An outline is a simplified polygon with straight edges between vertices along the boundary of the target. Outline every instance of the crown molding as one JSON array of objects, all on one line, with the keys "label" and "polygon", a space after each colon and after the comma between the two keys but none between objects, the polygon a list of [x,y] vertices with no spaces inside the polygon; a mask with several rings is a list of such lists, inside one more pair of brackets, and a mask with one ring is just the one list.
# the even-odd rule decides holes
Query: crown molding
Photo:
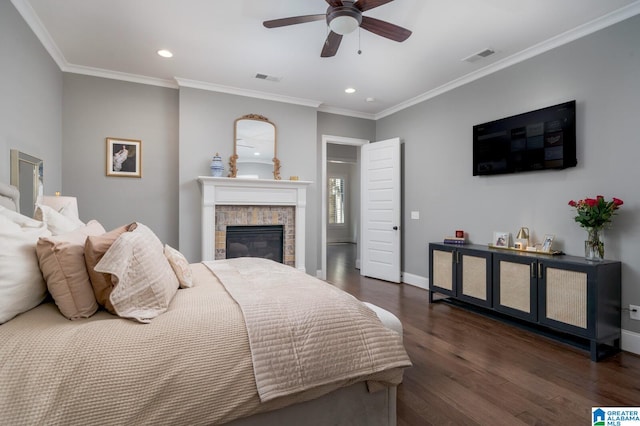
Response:
[{"label": "crown molding", "polygon": [[375,121],[430,99],[496,72],[529,59],[563,45],[571,42],[632,17],[640,14],[640,0],[628,5],[601,17],[565,32],[517,53],[493,63],[487,66],[458,78],[427,92],[375,114]]},{"label": "crown molding", "polygon": [[319,113],[320,112],[330,113],[344,116],[348,116],[358,118],[373,120],[375,120],[375,114],[362,112],[351,110],[334,107],[322,105],[318,109]]},{"label": "crown molding", "polygon": [[270,93],[222,85],[176,77],[175,79],[179,87],[185,87],[216,92],[226,93],[236,95],[267,100],[317,108],[321,105],[321,101],[292,97]]},{"label": "crown molding", "polygon": [[178,89],[178,86],[174,80],[169,80],[156,78],[140,75],[102,69],[98,68],[74,65],[67,65],[63,71],[65,72],[92,76],[124,81],[143,84],[163,87],[175,89]]}]

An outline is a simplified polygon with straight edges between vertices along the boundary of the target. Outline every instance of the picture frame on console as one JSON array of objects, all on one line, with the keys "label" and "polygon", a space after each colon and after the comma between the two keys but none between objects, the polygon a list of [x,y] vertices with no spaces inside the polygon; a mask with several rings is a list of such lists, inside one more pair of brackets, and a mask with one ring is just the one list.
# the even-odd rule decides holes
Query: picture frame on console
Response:
[{"label": "picture frame on console", "polygon": [[540,251],[545,252],[551,252],[551,247],[555,236],[551,234],[546,234],[544,237],[542,245]]},{"label": "picture frame on console", "polygon": [[493,234],[493,240],[492,245],[496,247],[502,247],[506,248],[509,247],[510,238],[510,234],[508,232],[496,231]]},{"label": "picture frame on console", "polygon": [[142,178],[142,161],[141,140],[106,137],[106,176]]}]

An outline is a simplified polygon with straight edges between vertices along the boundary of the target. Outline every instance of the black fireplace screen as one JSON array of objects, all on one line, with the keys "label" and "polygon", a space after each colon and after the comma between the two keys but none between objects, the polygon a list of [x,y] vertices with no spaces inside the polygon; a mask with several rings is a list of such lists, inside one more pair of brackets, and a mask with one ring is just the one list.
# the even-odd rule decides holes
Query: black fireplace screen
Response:
[{"label": "black fireplace screen", "polygon": [[249,257],[257,257],[270,259],[278,262],[283,263],[283,245],[284,225],[249,225],[245,226],[226,226],[226,258]]}]

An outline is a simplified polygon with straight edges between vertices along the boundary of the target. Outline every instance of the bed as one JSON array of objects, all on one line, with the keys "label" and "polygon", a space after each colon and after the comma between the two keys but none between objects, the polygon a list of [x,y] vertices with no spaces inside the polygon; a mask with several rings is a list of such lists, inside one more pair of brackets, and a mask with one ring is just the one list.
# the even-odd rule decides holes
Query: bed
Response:
[{"label": "bed", "polygon": [[[87,317],[71,320],[61,313],[62,306],[50,294],[34,307],[0,324],[0,409],[3,424],[172,424],[204,425],[215,424],[251,425],[315,424],[394,425],[396,388],[410,362],[402,345],[401,324],[393,315],[375,306],[363,304],[332,286],[287,266],[263,259],[242,258],[188,265],[192,280],[190,288],[177,289],[162,312],[151,319],[135,320],[134,315],[122,317],[100,309]],[[16,192],[0,188],[3,210]],[[305,300],[305,293],[318,292]]]}]

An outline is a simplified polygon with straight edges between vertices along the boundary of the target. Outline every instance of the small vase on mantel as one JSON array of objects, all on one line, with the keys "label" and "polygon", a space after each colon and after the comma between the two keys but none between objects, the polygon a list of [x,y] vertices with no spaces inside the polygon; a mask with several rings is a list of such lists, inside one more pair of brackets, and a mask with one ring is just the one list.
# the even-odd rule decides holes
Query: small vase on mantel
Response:
[{"label": "small vase on mantel", "polygon": [[586,228],[587,232],[587,239],[585,242],[585,256],[586,260],[593,261],[602,261],[604,258],[603,227],[592,227],[590,228]]},{"label": "small vase on mantel", "polygon": [[211,161],[210,168],[211,172],[211,176],[216,177],[221,177],[223,173],[224,168],[222,160],[222,159],[217,152],[216,154]]}]

